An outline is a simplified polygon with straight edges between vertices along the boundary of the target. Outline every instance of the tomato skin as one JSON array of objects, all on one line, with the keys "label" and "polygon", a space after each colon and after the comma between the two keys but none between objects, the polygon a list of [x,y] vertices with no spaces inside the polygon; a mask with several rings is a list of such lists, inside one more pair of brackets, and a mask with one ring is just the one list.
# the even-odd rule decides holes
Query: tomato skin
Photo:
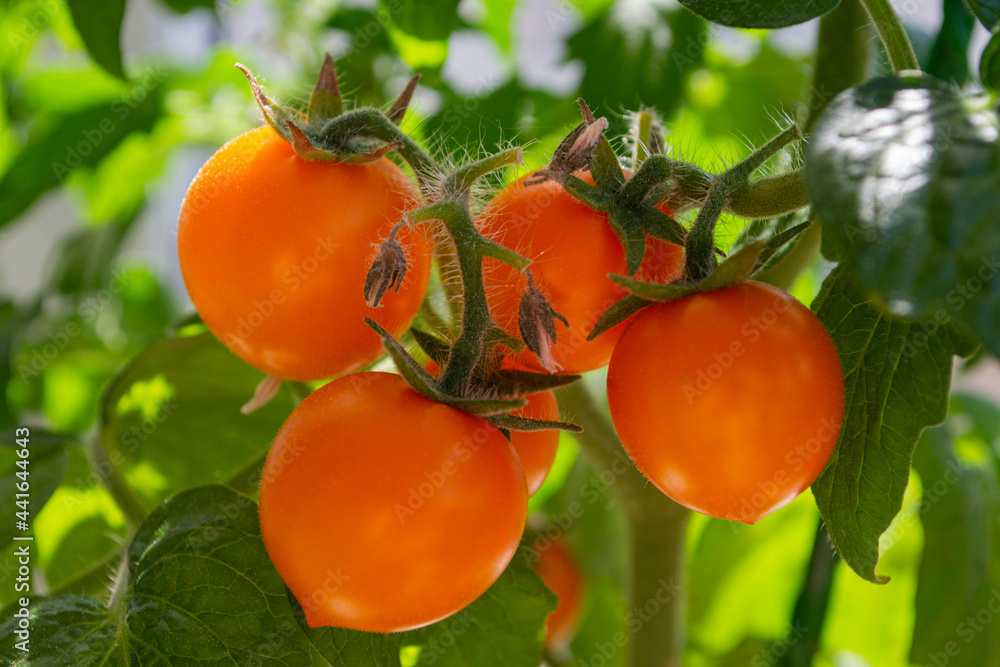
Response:
[{"label": "tomato skin", "polygon": [[827,331],[811,311],[784,291],[751,280],[740,285],[650,307],[633,321],[619,342],[608,368],[608,400],[615,428],[637,468],[664,493],[686,507],[716,517],[751,524],[791,501],[814,481],[823,470],[838,440],[844,409],[843,375],[837,351]]},{"label": "tomato skin", "polygon": [[[484,235],[532,260],[531,269],[535,283],[556,310],[569,320],[569,329],[557,322],[557,342],[552,351],[554,359],[565,373],[585,372],[607,364],[617,341],[628,325],[625,321],[591,341],[585,340],[604,311],[629,293],[606,277],[609,273],[627,275],[625,255],[621,243],[610,226],[607,215],[593,210],[566,193],[562,186],[552,180],[526,187],[522,177],[496,195],[480,216],[479,225]],[[521,297],[527,288],[527,277],[507,265],[487,257],[484,263],[484,278],[491,312],[498,326],[516,335],[518,331],[518,311]],[[680,276],[683,252],[681,247],[647,237],[647,249],[637,279],[661,284]],[[515,364],[534,370],[544,370],[533,353],[527,350],[512,358]],[[589,172],[576,174],[591,183]]]},{"label": "tomato skin", "polygon": [[[511,431],[510,442],[518,456],[525,473],[529,496],[534,495],[543,484],[553,464],[557,453],[560,437],[559,430],[546,431]],[[529,418],[555,421],[561,419],[558,404],[553,391],[544,391],[524,396],[528,404],[513,412],[517,415]],[[441,369],[432,359],[425,364],[425,369],[436,378]]]},{"label": "tomato skin", "polygon": [[181,269],[188,293],[205,323],[228,348],[250,364],[276,377],[298,380],[324,379],[362,368],[382,355],[380,338],[362,320],[369,316],[397,335],[411,322],[423,297],[429,275],[430,255],[423,233],[403,229],[398,237],[407,252],[409,269],[399,293],[388,293],[381,308],[369,308],[363,297],[363,284],[377,245],[418,197],[402,170],[385,159],[366,165],[311,162],[296,156],[291,146],[266,125],[233,139],[212,156],[195,177],[182,206],[178,230],[178,246]]},{"label": "tomato skin", "polygon": [[550,543],[546,549],[537,551],[539,557],[532,566],[544,582],[559,598],[558,607],[546,618],[546,633],[545,642],[546,646],[565,646],[570,640],[575,630],[581,609],[583,596],[582,576],[572,554],[564,541],[560,539]]},{"label": "tomato skin", "polygon": [[260,520],[265,545],[277,570],[301,604],[310,627],[333,626],[373,632],[398,632],[431,624],[467,606],[495,582],[516,552],[526,519],[527,497],[524,475],[513,449],[499,430],[483,420],[421,396],[396,375],[368,371],[334,380],[307,397],[293,412],[277,436],[264,467],[260,491]]}]

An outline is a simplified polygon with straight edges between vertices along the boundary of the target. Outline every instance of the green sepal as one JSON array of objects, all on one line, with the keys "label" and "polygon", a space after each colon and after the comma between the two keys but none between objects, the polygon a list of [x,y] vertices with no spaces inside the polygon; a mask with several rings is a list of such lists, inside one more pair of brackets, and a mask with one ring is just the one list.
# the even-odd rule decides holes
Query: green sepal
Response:
[{"label": "green sepal", "polygon": [[617,156],[606,137],[602,135],[593,151],[591,167],[591,175],[597,185],[606,190],[617,191],[626,181],[625,175]]},{"label": "green sepal", "polygon": [[234,65],[242,71],[247,78],[253,95],[262,113],[264,120],[283,138],[292,144],[292,136],[286,124],[298,120],[294,111],[280,104],[268,97],[250,70],[239,62]]},{"label": "green sepal", "polygon": [[788,228],[776,234],[767,240],[763,248],[751,273],[752,275],[763,269],[772,257],[780,250],[806,230],[813,224],[811,220],[808,220]]},{"label": "green sepal", "polygon": [[675,283],[661,284],[650,284],[624,276],[609,273],[609,279],[628,290],[631,294],[652,302],[668,302],[682,298],[698,291],[698,287],[694,285],[684,285]]},{"label": "green sepal", "polygon": [[520,398],[487,398],[481,399],[445,397],[439,401],[468,413],[482,417],[494,417],[524,407],[527,403],[526,399]]},{"label": "green sepal", "polygon": [[682,225],[673,218],[652,206],[643,206],[632,211],[637,217],[646,233],[650,236],[668,242],[683,246],[685,241],[686,231]]},{"label": "green sepal", "polygon": [[767,242],[760,240],[748,244],[722,261],[706,279],[697,285],[697,291],[708,291],[726,288],[745,281],[758,266],[758,261]]},{"label": "green sepal", "polygon": [[409,331],[423,352],[427,354],[430,359],[443,368],[447,360],[450,353],[450,344],[434,335],[411,326]]},{"label": "green sepal", "polygon": [[581,375],[571,374],[560,374],[540,373],[518,369],[503,369],[490,374],[490,385],[495,387],[503,395],[524,395],[553,389],[568,385],[580,379]]},{"label": "green sepal", "polygon": [[337,79],[336,66],[331,56],[327,52],[315,85],[310,95],[307,110],[307,118],[310,125],[320,126],[330,119],[339,115],[343,110],[343,100]]},{"label": "green sepal", "polygon": [[524,350],[526,346],[522,340],[506,331],[497,327],[490,327],[487,331],[484,337],[484,346],[490,346],[501,345],[516,353]]},{"label": "green sepal", "polygon": [[640,267],[646,250],[646,235],[640,221],[631,215],[630,211],[615,207],[610,213],[608,217],[609,224],[621,242],[625,252],[626,260],[626,268],[629,275],[634,275]]},{"label": "green sepal", "polygon": [[609,307],[601,316],[593,329],[588,335],[587,340],[591,340],[628,319],[645,308],[655,303],[655,301],[630,294]]},{"label": "green sepal", "polygon": [[[536,173],[541,177],[554,180],[561,184],[566,192],[576,199],[590,208],[599,212],[607,213],[614,207],[614,197],[608,193],[602,188],[587,182],[572,174],[544,170]],[[531,183],[525,183],[530,187]]]},{"label": "green sepal", "polygon": [[573,433],[580,433],[584,430],[578,425],[568,422],[556,420],[543,420],[528,418],[507,414],[489,416],[486,420],[501,430],[510,431],[520,431],[524,432],[554,430],[561,430]]},{"label": "green sepal", "polygon": [[364,318],[365,323],[379,335],[386,350],[392,359],[400,374],[414,390],[430,399],[441,402],[447,402],[448,398],[439,390],[435,380],[406,350],[400,343],[378,324],[369,318]]}]

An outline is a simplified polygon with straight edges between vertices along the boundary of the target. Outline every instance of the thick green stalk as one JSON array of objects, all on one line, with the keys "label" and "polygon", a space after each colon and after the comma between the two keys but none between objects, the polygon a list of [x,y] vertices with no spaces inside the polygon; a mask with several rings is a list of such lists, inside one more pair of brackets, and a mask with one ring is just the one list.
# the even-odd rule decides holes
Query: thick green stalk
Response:
[{"label": "thick green stalk", "polygon": [[872,21],[887,52],[891,65],[896,72],[907,70],[919,70],[919,64],[912,45],[904,27],[898,15],[888,0],[862,0],[864,6]]},{"label": "thick green stalk", "polygon": [[817,528],[812,552],[804,581],[794,609],[790,631],[793,639],[779,667],[810,667],[813,663],[813,659],[819,647],[832,590],[833,581],[837,560],[825,528],[821,521]]},{"label": "thick green stalk", "polygon": [[679,667],[685,640],[685,533],[690,512],[661,493],[631,464],[605,412],[597,406],[582,382],[557,390],[561,410],[585,429],[577,437],[585,454],[598,469],[612,471],[618,481],[612,487],[627,517],[630,535],[630,557],[631,567],[627,608],[632,620],[627,630],[629,665],[636,667]]}]

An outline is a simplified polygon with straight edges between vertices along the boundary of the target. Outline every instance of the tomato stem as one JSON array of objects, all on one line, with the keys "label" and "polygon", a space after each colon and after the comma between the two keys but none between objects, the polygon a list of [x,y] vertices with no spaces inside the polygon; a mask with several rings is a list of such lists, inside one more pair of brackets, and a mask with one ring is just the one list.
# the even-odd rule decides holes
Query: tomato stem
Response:
[{"label": "tomato stem", "polygon": [[920,70],[919,64],[911,42],[903,25],[897,13],[888,0],[861,0],[874,25],[884,46],[894,71],[899,72],[905,70]]}]

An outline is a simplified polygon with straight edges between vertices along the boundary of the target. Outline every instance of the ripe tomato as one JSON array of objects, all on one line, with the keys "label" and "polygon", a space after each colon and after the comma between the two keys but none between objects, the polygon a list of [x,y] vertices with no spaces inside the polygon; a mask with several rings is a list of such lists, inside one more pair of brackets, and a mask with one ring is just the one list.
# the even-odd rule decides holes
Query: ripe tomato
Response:
[{"label": "ripe tomato", "polygon": [[633,321],[619,341],[608,369],[608,398],[614,425],[635,465],[659,489],[681,504],[708,515],[751,524],[791,501],[818,478],[838,441],[844,407],[844,383],[837,351],[828,333],[812,312],[784,291],[752,280],[736,286],[650,307]]},{"label": "ripe tomato", "polygon": [[559,599],[557,608],[550,614],[546,621],[546,637],[545,642],[547,646],[565,646],[571,639],[580,613],[582,600],[582,576],[570,551],[562,539],[549,543],[548,548],[538,551],[538,559],[532,566],[548,587],[556,594]]},{"label": "ripe tomato", "polygon": [[[535,284],[549,300],[553,308],[568,319],[569,329],[557,322],[557,342],[552,349],[553,359],[567,373],[584,372],[607,364],[618,339],[628,324],[624,322],[589,342],[585,339],[606,309],[628,293],[608,279],[608,273],[626,274],[626,259],[621,243],[608,223],[607,215],[595,211],[566,193],[562,186],[553,181],[525,187],[522,178],[503,190],[490,202],[481,216],[479,224],[484,235],[532,260],[531,269]],[[514,334],[518,334],[518,313],[521,297],[527,289],[527,277],[506,264],[487,258],[484,263],[484,277],[491,312],[498,326]],[[680,276],[683,252],[678,246],[649,237],[646,253],[637,277],[648,282],[666,282]],[[513,358],[515,363],[534,370],[544,370],[533,353],[526,350]],[[589,172],[577,175],[591,182]]]},{"label": "ripe tomato", "polygon": [[[510,442],[518,456],[525,473],[529,496],[534,494],[543,484],[551,468],[557,453],[560,435],[558,430],[548,431],[512,431]],[[545,391],[525,396],[528,404],[513,413],[517,415],[533,419],[558,420],[560,416],[558,404],[553,391]],[[429,360],[425,367],[431,375],[436,376],[440,369],[435,362]]]},{"label": "ripe tomato", "polygon": [[286,379],[307,380],[331,377],[363,367],[382,355],[380,339],[362,320],[370,316],[395,335],[403,332],[415,314],[425,291],[430,265],[426,241],[420,233],[403,229],[398,237],[408,255],[409,270],[400,292],[386,295],[383,308],[368,308],[363,295],[363,285],[376,245],[416,200],[416,193],[403,172],[386,159],[367,165],[311,162],[298,157],[288,143],[266,125],[235,138],[214,154],[195,177],[182,206],[178,231],[180,265],[189,295],[205,323],[228,348],[250,364],[270,374]]},{"label": "ripe tomato", "polygon": [[302,606],[309,626],[334,626],[373,632],[397,632],[428,625],[469,605],[495,582],[516,552],[526,519],[527,495],[524,474],[509,441],[488,422],[421,396],[396,375],[368,371],[339,378],[315,391],[298,406],[278,433],[264,467],[260,489],[260,520],[264,542],[275,567]]}]

